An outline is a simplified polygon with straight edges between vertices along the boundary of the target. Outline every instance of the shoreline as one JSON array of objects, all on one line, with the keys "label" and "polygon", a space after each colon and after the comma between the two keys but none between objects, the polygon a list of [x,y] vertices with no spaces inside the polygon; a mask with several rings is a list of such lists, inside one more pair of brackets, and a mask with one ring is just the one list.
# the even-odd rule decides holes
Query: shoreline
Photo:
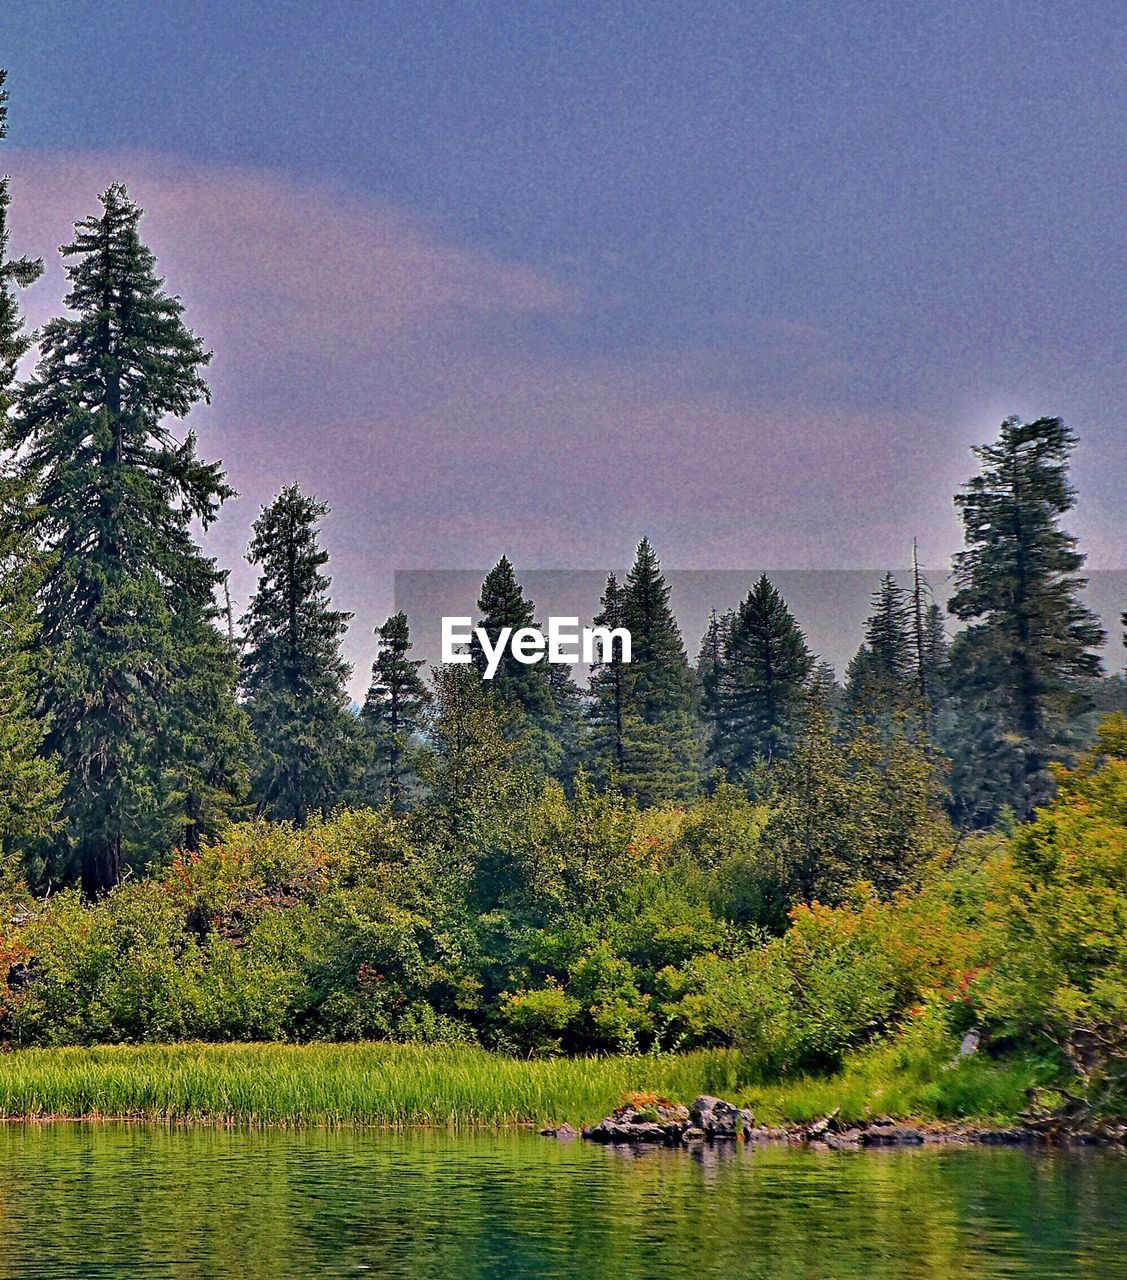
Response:
[{"label": "shoreline", "polygon": [[[888,1072],[879,1056],[858,1056],[833,1076],[792,1078],[767,1083],[748,1077],[746,1059],[729,1049],[664,1055],[514,1058],[476,1047],[364,1042],[181,1044],[8,1049],[0,1054],[0,1121],[8,1124],[115,1123],[201,1128],[552,1132],[564,1137],[621,1120],[632,1103],[647,1114],[655,1102],[669,1100],[685,1129],[690,1099],[729,1099],[751,1141],[843,1147],[890,1143],[1127,1143],[1127,1126],[1116,1120],[1065,1119],[1047,1114],[1026,1114],[1031,1082],[1013,1063],[973,1060],[954,1066],[923,1063],[911,1079]],[[989,1108],[943,1106],[947,1097],[988,1102]],[[632,1131],[631,1141],[665,1141],[669,1134]]]}]

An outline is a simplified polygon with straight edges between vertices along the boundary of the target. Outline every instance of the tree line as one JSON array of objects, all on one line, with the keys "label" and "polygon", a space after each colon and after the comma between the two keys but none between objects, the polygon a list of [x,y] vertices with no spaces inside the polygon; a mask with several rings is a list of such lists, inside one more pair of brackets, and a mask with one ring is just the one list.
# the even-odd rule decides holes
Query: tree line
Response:
[{"label": "tree line", "polygon": [[[955,497],[966,534],[945,612],[917,571],[906,585],[887,573],[873,598],[864,641],[841,681],[813,653],[782,595],[764,575],[734,611],[713,615],[694,662],[689,658],[655,548],[643,538],[627,574],[609,576],[594,622],[631,631],[632,662],[608,655],[581,690],[565,667],[504,659],[493,681],[483,681],[484,654],[424,676],[402,612],[376,629],[371,684],[359,715],[351,706],[341,645],[351,615],[334,608],[319,527],[328,507],[290,484],[258,515],[247,552],[259,580],[245,613],[236,620],[225,597],[226,573],[195,539],[234,494],[220,466],[200,458],[194,433],[176,429],[208,395],[206,351],[140,235],[141,212],[120,183],[110,187],[61,251],[67,271],[66,311],[36,334],[37,364],[23,382],[15,367],[31,346],[17,300],[43,264],[7,256],[8,183],[0,184],[0,414],[5,454],[0,482],[0,836],[37,886],[78,882],[92,895],[220,836],[231,821],[256,814],[301,825],[344,806],[437,807],[455,833],[513,770],[565,786],[614,789],[641,806],[687,801],[724,783],[778,796],[779,838],[827,869],[835,830],[879,811],[888,829],[874,835],[872,877],[907,852],[889,837],[905,807],[942,798],[956,823],[975,828],[1029,815],[1052,796],[1054,761],[1068,760],[1090,729],[1088,712],[1123,699],[1122,680],[1100,680],[1101,627],[1081,601],[1083,556],[1061,523],[1076,501],[1067,473],[1076,438],[1059,418],[1006,419],[996,441],[974,450],[980,468]],[[536,613],[506,556],[483,580],[478,623],[494,641],[503,628],[536,625]],[[951,640],[947,617],[965,624]]]}]

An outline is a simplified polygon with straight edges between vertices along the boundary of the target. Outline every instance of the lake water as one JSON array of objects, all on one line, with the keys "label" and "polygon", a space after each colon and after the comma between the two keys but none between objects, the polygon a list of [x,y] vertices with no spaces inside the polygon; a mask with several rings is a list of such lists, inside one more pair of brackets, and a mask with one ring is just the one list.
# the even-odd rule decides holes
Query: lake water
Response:
[{"label": "lake water", "polygon": [[945,1148],[836,1154],[779,1148],[629,1153],[575,1142],[564,1145],[528,1134],[480,1135],[173,1130],[152,1126],[0,1125],[0,1276],[50,1279],[189,1277],[207,1280],[329,1276],[515,1280],[520,1277],[665,1278],[757,1277],[786,1280],[1036,1277],[1127,1278],[1127,1156],[1117,1153]]}]

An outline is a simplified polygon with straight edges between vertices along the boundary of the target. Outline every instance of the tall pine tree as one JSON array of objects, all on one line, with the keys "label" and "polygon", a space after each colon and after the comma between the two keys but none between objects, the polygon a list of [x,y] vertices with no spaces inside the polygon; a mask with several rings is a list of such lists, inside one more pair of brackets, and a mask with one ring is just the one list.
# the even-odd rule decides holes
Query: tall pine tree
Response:
[{"label": "tall pine tree", "polygon": [[379,651],[372,667],[371,681],[362,711],[362,721],[369,732],[376,765],[371,781],[379,802],[389,801],[393,809],[400,808],[404,788],[405,758],[412,736],[422,728],[430,694],[418,671],[425,660],[410,658],[411,640],[407,615],[400,610],[374,631],[379,641]]},{"label": "tall pine tree", "polygon": [[1082,556],[1059,521],[1075,504],[1067,468],[1076,439],[1060,418],[1042,418],[1028,424],[1015,417],[1004,420],[997,442],[974,449],[982,469],[955,498],[964,525],[966,549],[955,557],[955,591],[948,607],[955,616],[971,624],[954,640],[950,667],[961,709],[955,756],[956,809],[963,821],[988,822],[1007,804],[1023,819],[1052,795],[1050,761],[1068,752],[1071,722],[1086,706],[1085,683],[1102,668],[1095,650],[1104,636],[1094,616],[1080,601]]},{"label": "tall pine tree", "polygon": [[696,674],[700,693],[699,710],[704,730],[706,746],[706,757],[709,768],[724,768],[721,756],[724,733],[721,720],[721,685],[724,667],[724,654],[733,619],[732,610],[720,615],[714,607],[710,612],[709,623],[701,641],[696,664]]},{"label": "tall pine tree", "polygon": [[[519,713],[513,723],[523,742],[519,760],[550,776],[562,774],[566,755],[565,740],[570,720],[577,710],[577,700],[572,697],[562,665],[554,675],[544,656],[532,663],[521,663],[507,646],[488,688],[498,703]],[[536,628],[534,603],[526,597],[510,560],[504,555],[484,579],[478,603],[481,614],[477,624],[495,646],[506,627],[514,635],[523,628]],[[476,635],[469,648],[475,666],[482,674],[486,668],[486,655]]]},{"label": "tall pine tree", "polygon": [[632,660],[624,669],[625,681],[622,788],[644,804],[690,797],[700,784],[702,739],[696,722],[697,696],[694,673],[689,666],[679,628],[669,604],[669,587],[651,543],[643,537],[622,593],[622,619],[632,639]]},{"label": "tall pine tree", "polygon": [[[86,892],[98,893],[117,883],[125,860],[136,862],[154,855],[153,841],[167,831],[170,776],[202,749],[200,740],[231,691],[225,678],[188,702],[179,702],[202,645],[215,654],[208,628],[219,573],[192,538],[192,521],[208,526],[222,501],[233,494],[219,466],[199,460],[193,433],[179,442],[168,425],[208,395],[202,372],[210,356],[183,323],[181,303],[165,291],[137,228],[142,214],[118,184],[102,196],[102,212],[77,223],[75,240],[62,249],[71,287],[65,302],[72,315],[50,321],[41,333],[41,357],[5,435],[8,447],[19,451],[19,477],[34,498],[34,533],[50,564],[39,594],[38,620],[44,664],[39,710],[47,726],[46,749],[58,755],[66,778],[63,797],[67,826],[53,857],[58,872],[76,855]],[[174,715],[179,725],[174,741],[161,738]]]},{"label": "tall pine tree", "polygon": [[[34,716],[36,644],[35,596],[42,568],[25,531],[29,517],[27,488],[6,467],[0,473],[0,850],[8,852],[14,842],[48,834],[53,829],[61,780],[53,762],[42,755],[45,728]],[[0,175],[0,421],[6,426],[12,407],[16,366],[31,344],[24,330],[16,290],[33,283],[43,269],[40,261],[8,258],[8,212],[10,200],[8,179]],[[0,69],[0,140],[7,136],[6,72]]]},{"label": "tall pine tree", "polygon": [[345,688],[351,670],[340,654],[340,643],[351,615],[330,608],[330,577],[322,571],[329,557],[319,544],[319,523],[328,511],[327,505],[303,494],[296,484],[284,488],[255,522],[247,559],[261,570],[256,590],[243,620],[245,644],[242,666],[242,686],[258,746],[252,781],[252,798],[265,816],[302,823],[344,801],[358,763],[358,727]]},{"label": "tall pine tree", "polygon": [[725,641],[719,685],[719,702],[717,755],[733,780],[747,779],[758,764],[787,755],[798,731],[805,687],[815,663],[802,632],[783,599],[766,575],[762,575],[734,615]]},{"label": "tall pine tree", "polygon": [[[625,733],[628,710],[626,700],[627,669],[620,644],[616,643],[602,652],[592,667],[588,690],[587,711],[588,733],[586,744],[591,771],[602,783],[621,777],[625,770]],[[608,575],[599,613],[594,618],[594,626],[613,631],[625,625],[623,592],[613,572]]]},{"label": "tall pine tree", "polygon": [[845,707],[853,716],[869,724],[886,724],[894,714],[918,703],[918,677],[913,660],[914,644],[910,601],[891,572],[886,571],[871,598],[871,610],[866,623],[865,641],[848,665],[845,688]]}]

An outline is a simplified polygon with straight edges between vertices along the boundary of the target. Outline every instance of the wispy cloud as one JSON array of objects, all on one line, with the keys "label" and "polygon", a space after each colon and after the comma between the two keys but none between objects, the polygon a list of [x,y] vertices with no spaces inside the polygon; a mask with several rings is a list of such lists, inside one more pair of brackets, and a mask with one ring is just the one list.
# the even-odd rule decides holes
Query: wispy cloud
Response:
[{"label": "wispy cloud", "polygon": [[[294,478],[334,506],[327,532],[341,605],[358,613],[352,655],[363,664],[370,630],[390,603],[391,571],[398,566],[486,565],[505,550],[526,566],[621,564],[645,531],[672,565],[735,568],[749,563],[820,567],[901,563],[912,533],[922,534],[928,558],[945,559],[956,533],[948,495],[966,473],[965,442],[919,419],[868,415],[829,404],[766,404],[707,388],[717,357],[618,362],[565,354],[543,336],[553,323],[583,324],[593,303],[542,272],[454,243],[403,213],[273,175],[151,155],[78,156],[11,151],[15,247],[50,257],[110,180],[123,179],[148,213],[144,226],[171,289],[183,297],[189,322],[215,350],[213,406],[197,415],[206,455],[223,457],[242,498],[225,512],[211,544],[227,563],[238,563],[257,505]],[[63,280],[56,265],[27,301],[35,322],[58,309]],[[821,360],[821,335],[796,326],[779,340],[810,345]],[[244,568],[235,585],[244,601],[253,584]]]}]

